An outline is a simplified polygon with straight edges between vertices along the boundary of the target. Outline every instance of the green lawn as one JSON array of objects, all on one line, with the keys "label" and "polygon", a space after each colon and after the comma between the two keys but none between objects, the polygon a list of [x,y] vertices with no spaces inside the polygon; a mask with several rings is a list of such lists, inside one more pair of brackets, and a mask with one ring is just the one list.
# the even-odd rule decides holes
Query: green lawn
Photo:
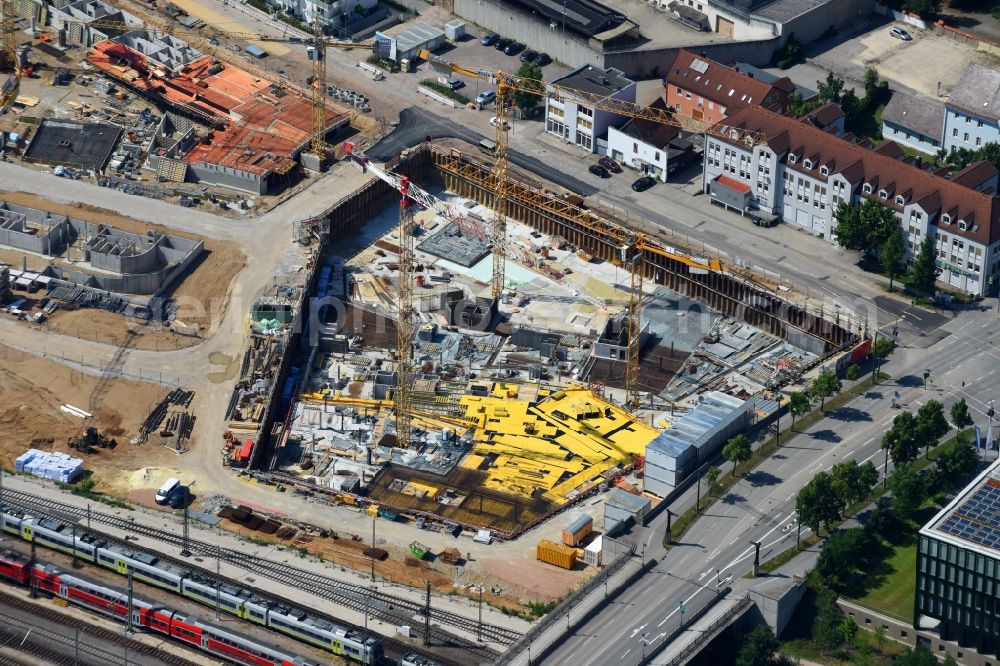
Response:
[{"label": "green lawn", "polygon": [[863,603],[901,618],[912,620],[915,596],[917,544],[895,546],[893,552],[884,562],[884,576],[879,586],[871,589],[859,600]]}]

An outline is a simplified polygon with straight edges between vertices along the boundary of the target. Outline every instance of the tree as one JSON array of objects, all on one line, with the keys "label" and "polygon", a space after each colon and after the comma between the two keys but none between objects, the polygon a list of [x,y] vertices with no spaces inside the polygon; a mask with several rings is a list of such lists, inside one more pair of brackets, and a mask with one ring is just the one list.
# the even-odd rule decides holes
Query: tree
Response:
[{"label": "tree", "polygon": [[750,460],[752,450],[750,441],[745,435],[739,434],[729,439],[723,448],[723,454],[726,459],[733,463],[733,468],[732,473],[734,477],[737,464]]},{"label": "tree", "polygon": [[844,79],[835,76],[831,71],[825,80],[816,82],[820,100],[827,102],[839,103],[844,85]]},{"label": "tree", "polygon": [[852,386],[857,380],[860,376],[860,367],[856,364],[851,364],[847,369],[845,375],[846,379],[852,382]]},{"label": "tree", "polygon": [[965,398],[962,398],[953,404],[950,410],[950,415],[952,424],[956,429],[960,431],[973,424]]},{"label": "tree", "polygon": [[878,479],[878,473],[873,464],[869,461],[861,465],[854,459],[833,465],[830,472],[834,489],[845,505],[850,505],[865,499]]},{"label": "tree", "polygon": [[804,61],[804,57],[802,47],[800,42],[796,37],[794,33],[790,33],[787,40],[783,46],[775,50],[772,55],[772,61],[776,67],[783,70],[788,69],[794,65]]},{"label": "tree", "polygon": [[881,337],[873,343],[872,350],[872,355],[880,361],[884,361],[894,351],[895,345],[895,340],[887,337]]},{"label": "tree", "polygon": [[902,9],[918,14],[922,18],[928,18],[934,13],[934,0],[906,0],[902,5]]},{"label": "tree", "polygon": [[780,646],[780,644],[769,627],[765,624],[756,626],[753,630],[746,634],[742,640],[734,662],[736,666],[766,666],[773,663],[773,656]]},{"label": "tree", "polygon": [[950,427],[945,417],[942,403],[932,399],[919,408],[916,415],[917,431],[916,435],[918,442],[923,442],[926,456],[932,444],[936,446],[940,439],[949,431]]},{"label": "tree", "polygon": [[862,528],[855,528],[836,532],[828,537],[820,553],[815,569],[825,585],[835,590],[840,590],[850,582],[849,580],[856,570],[864,570],[868,554],[872,551],[874,537]]},{"label": "tree", "polygon": [[914,460],[917,456],[919,449],[919,442],[916,437],[917,426],[916,419],[912,413],[904,412],[895,416],[891,428],[884,433],[882,440],[882,448],[887,449],[895,466]]},{"label": "tree", "polygon": [[961,437],[955,440],[953,444],[945,449],[936,460],[935,475],[936,479],[941,486],[948,487],[964,478],[977,468],[979,461],[976,451],[970,442]]},{"label": "tree", "polygon": [[721,471],[718,467],[714,466],[710,466],[705,473],[705,479],[709,492],[711,492],[717,481]]},{"label": "tree", "polygon": [[1000,168],[1000,143],[994,142],[990,142],[976,149],[960,148],[951,152],[947,152],[941,157],[947,161],[953,168],[960,170],[971,164],[982,161],[990,162],[996,168]]},{"label": "tree", "polygon": [[842,621],[845,616],[836,604],[837,594],[828,588],[823,588],[817,592],[816,609],[816,615],[812,628],[812,637],[824,654],[828,654],[842,645],[843,641],[843,634],[839,628]]},{"label": "tree", "polygon": [[927,489],[925,480],[912,464],[907,462],[898,466],[888,478],[888,486],[893,496],[895,513],[902,519],[908,519],[922,503],[926,496]]},{"label": "tree", "polygon": [[939,666],[937,659],[933,653],[927,648],[919,644],[915,649],[907,650],[895,657],[891,663],[891,666]]},{"label": "tree", "polygon": [[[533,117],[541,100],[541,94],[519,90],[513,93],[513,100],[515,104],[522,112],[522,117]],[[543,76],[541,67],[532,63],[525,61],[516,72],[516,76],[535,81],[541,81]],[[540,83],[539,88],[540,93],[544,93],[544,85]]]},{"label": "tree", "polygon": [[910,266],[911,281],[914,288],[925,294],[933,294],[935,289],[935,283],[940,271],[936,263],[935,252],[932,241],[930,236],[925,236],[915,257]]},{"label": "tree", "polygon": [[901,228],[893,210],[877,200],[865,199],[860,204],[852,205],[844,201],[840,202],[835,212],[837,242],[846,249],[857,251],[867,255],[880,251],[892,234],[901,234]]},{"label": "tree", "polygon": [[866,98],[872,96],[877,93],[879,81],[879,74],[877,69],[873,67],[868,67],[865,71],[863,82]]},{"label": "tree", "polygon": [[821,527],[827,526],[839,518],[843,503],[833,485],[832,477],[826,472],[821,471],[814,476],[799,492],[796,499],[796,507],[799,521],[818,534]]},{"label": "tree", "polygon": [[851,121],[860,116],[864,110],[862,100],[858,99],[853,89],[847,89],[841,96],[839,104],[847,119]]},{"label": "tree", "polygon": [[841,382],[834,372],[828,370],[821,373],[812,381],[809,388],[810,396],[821,399],[821,411],[823,411],[825,404],[825,399],[833,395],[841,390]]},{"label": "tree", "polygon": [[819,99],[814,98],[809,101],[804,101],[801,93],[795,91],[790,94],[788,100],[788,111],[797,117],[802,117],[809,113],[820,105]]},{"label": "tree", "polygon": [[789,400],[788,407],[793,419],[792,424],[792,428],[794,432],[796,418],[809,412],[811,408],[811,400],[806,392],[792,392],[789,396]]},{"label": "tree", "polygon": [[883,271],[890,279],[889,291],[893,290],[893,280],[900,277],[905,273],[905,249],[901,230],[896,230],[898,232],[890,234],[882,246],[880,255],[880,259]]}]

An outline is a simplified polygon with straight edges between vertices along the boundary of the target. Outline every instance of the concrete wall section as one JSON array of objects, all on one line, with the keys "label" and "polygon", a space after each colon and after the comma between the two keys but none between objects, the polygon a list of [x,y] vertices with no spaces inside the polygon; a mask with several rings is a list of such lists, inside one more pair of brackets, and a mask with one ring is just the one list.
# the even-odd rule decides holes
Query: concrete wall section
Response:
[{"label": "concrete wall section", "polygon": [[784,22],[780,27],[782,36],[787,37],[789,33],[794,33],[801,43],[807,44],[820,38],[830,29],[864,21],[868,15],[875,11],[875,0],[832,0],[821,4],[814,8]]},{"label": "concrete wall section", "polygon": [[584,65],[604,66],[604,56],[600,48],[591,45],[574,34],[562,32],[561,26],[552,27],[545,21],[531,18],[515,9],[490,0],[454,0],[454,13],[463,18],[525,44],[529,48],[548,53],[552,58],[575,68]]}]

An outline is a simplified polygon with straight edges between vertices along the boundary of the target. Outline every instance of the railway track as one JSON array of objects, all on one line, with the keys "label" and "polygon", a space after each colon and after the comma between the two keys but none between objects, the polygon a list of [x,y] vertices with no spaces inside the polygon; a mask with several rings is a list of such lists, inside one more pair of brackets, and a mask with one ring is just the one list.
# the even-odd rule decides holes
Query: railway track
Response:
[{"label": "railway track", "polygon": [[[193,553],[212,560],[218,555],[221,560],[280,583],[304,590],[344,607],[371,615],[377,619],[397,625],[421,626],[417,616],[423,616],[424,607],[419,603],[377,591],[373,594],[370,588],[333,579],[329,577],[233,549],[221,548],[190,538],[186,546]],[[475,633],[477,625],[475,621],[447,611],[436,611],[432,606],[431,619],[431,639],[435,642],[474,654],[483,659],[494,660],[498,655],[487,646],[461,638],[443,629],[440,625],[445,624]],[[3,489],[0,493],[0,504],[10,505],[28,513],[45,513],[57,519],[76,519],[88,517],[87,510],[63,502],[11,489]],[[180,547],[184,545],[183,536],[103,512],[90,511],[89,520]],[[482,637],[506,645],[514,642],[521,634],[505,628],[483,623]],[[382,640],[387,648],[394,646],[407,651],[408,645],[383,636]],[[188,568],[187,563],[156,552],[155,556]],[[345,624],[342,620],[330,618],[334,623]],[[245,585],[237,581],[230,581],[237,586]],[[135,544],[128,543],[129,548],[136,548]]]},{"label": "railway track", "polygon": [[[171,666],[197,666],[194,662],[145,644],[128,639],[121,633],[93,625],[81,619],[32,603],[0,590],[0,608],[14,608],[34,617],[38,617],[71,630],[78,630],[80,636],[95,638],[103,642],[122,646],[122,652],[113,652],[79,639],[77,635],[69,635],[42,627],[0,611],[0,644],[13,647],[30,655],[43,658],[47,663],[88,666],[111,666],[135,664],[135,656],[140,655],[148,656]],[[126,647],[130,658],[126,661]]]}]

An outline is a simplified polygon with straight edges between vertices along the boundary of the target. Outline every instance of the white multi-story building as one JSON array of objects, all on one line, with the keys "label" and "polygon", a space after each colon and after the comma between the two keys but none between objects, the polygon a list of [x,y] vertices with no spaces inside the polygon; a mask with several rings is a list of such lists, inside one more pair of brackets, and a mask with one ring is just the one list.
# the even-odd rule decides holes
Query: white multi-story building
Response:
[{"label": "white multi-story building", "polygon": [[835,212],[840,201],[855,203],[864,197],[878,200],[894,210],[903,228],[909,257],[913,256],[926,236],[934,239],[942,281],[974,295],[997,290],[1000,267],[1000,198],[994,196],[998,183],[998,171],[986,162],[975,163],[955,174],[924,169],[915,158],[906,158],[896,144],[889,142],[875,149],[842,139],[804,119],[798,120],[757,107],[748,107],[727,118],[726,125],[755,134],[762,139],[756,143],[734,129],[728,136],[707,136],[703,166],[705,192],[721,203],[743,200],[748,206],[780,216],[784,221],[835,242]]},{"label": "white multi-story building", "polygon": [[323,25],[333,27],[340,27],[353,19],[355,13],[371,10],[378,4],[378,0],[267,0],[268,3],[309,23],[315,18],[319,18]]},{"label": "white multi-story building", "polygon": [[551,83],[559,86],[559,94],[550,86],[551,96],[547,99],[545,131],[556,136],[569,143],[577,144],[591,152],[596,152],[597,139],[603,137],[611,126],[617,126],[625,122],[625,117],[595,107],[601,100],[612,99],[635,102],[636,84],[617,69],[600,69],[588,65],[577,69]]},{"label": "white multi-story building", "polygon": [[988,143],[1000,142],[1000,70],[991,69],[975,63],[970,63],[963,73],[945,104],[944,133],[944,147],[950,151],[962,148],[975,150]]}]

